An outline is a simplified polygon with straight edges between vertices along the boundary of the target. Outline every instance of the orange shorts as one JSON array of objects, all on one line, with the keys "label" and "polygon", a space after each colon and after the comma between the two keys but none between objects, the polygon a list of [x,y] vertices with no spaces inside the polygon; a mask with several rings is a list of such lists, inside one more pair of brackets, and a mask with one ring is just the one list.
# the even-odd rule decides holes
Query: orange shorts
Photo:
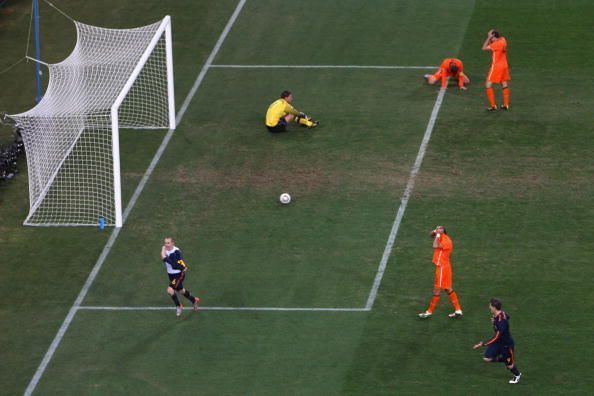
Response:
[{"label": "orange shorts", "polygon": [[510,74],[509,72],[509,68],[505,66],[504,67],[500,66],[492,65],[487,76],[487,81],[500,84],[502,82],[511,80]]},{"label": "orange shorts", "polygon": [[435,272],[434,284],[434,288],[445,289],[452,289],[452,271],[451,266],[447,265],[449,266],[444,266],[436,267]]}]

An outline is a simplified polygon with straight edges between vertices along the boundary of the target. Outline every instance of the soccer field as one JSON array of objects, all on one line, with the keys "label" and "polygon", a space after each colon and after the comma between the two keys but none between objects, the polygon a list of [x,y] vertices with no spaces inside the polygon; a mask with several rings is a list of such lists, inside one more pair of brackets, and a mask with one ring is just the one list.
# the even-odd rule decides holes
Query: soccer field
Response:
[{"label": "soccer field", "polygon": [[[80,1],[60,0],[53,3],[77,21],[112,28],[141,26],[172,15],[177,124],[177,130],[121,131],[122,180],[126,220],[123,229],[22,227],[29,206],[25,163],[15,180],[0,183],[0,394],[69,395],[143,394],[148,395],[298,395],[515,394],[591,394],[594,387],[593,301],[594,213],[593,159],[594,57],[593,3],[588,0],[475,1],[471,0],[301,0],[291,3],[276,0]],[[443,223],[454,242],[454,285],[464,310],[464,318],[450,320],[451,305],[445,293],[431,320],[418,319],[431,297],[433,269],[428,231]],[[491,55],[480,49],[488,30],[495,27],[508,39],[511,76],[511,112],[487,113],[483,83]],[[486,364],[472,345],[493,335],[487,305],[490,297],[499,297],[510,317],[522,382],[509,386],[510,373],[500,364]],[[202,310],[197,314],[187,307],[179,319],[165,290],[167,278],[158,254],[165,235],[174,235],[190,267],[185,286],[202,299]],[[31,1],[8,0],[0,10],[0,72],[16,62],[26,53]],[[41,3],[42,61],[59,63],[72,49],[77,37],[70,21],[46,3]],[[294,91],[296,107],[322,122],[313,131],[292,126],[289,134],[269,134],[262,124],[266,108],[285,88]],[[35,93],[32,63],[22,63],[0,75],[0,110],[16,113],[32,107]],[[447,57],[460,57],[472,82],[464,93],[452,85],[443,93],[421,79]],[[294,201],[286,207],[277,202],[281,192],[290,192]],[[1,128],[0,143],[9,134]]]}]

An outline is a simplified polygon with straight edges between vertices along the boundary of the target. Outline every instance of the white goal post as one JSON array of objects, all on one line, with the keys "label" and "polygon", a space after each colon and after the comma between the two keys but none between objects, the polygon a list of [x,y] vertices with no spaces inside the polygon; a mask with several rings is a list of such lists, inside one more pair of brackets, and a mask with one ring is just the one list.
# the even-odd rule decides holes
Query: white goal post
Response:
[{"label": "white goal post", "polygon": [[49,72],[49,83],[43,99],[32,110],[10,116],[21,130],[26,151],[29,180],[30,212],[23,224],[33,226],[95,226],[101,223],[118,227],[123,225],[120,155],[120,129],[175,129],[175,118],[171,18],[167,16],[160,21],[147,26],[130,29],[111,29],[92,26],[75,21],[77,40],[74,50],[63,62],[47,65]]}]

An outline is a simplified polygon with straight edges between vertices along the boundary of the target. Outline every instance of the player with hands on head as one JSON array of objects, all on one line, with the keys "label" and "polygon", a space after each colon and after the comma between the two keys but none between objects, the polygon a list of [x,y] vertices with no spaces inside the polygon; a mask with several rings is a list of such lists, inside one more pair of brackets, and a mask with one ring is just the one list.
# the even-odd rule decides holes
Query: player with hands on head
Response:
[{"label": "player with hands on head", "polygon": [[507,58],[507,41],[501,34],[493,29],[487,33],[487,37],[483,43],[482,50],[487,51],[492,51],[492,63],[487,76],[485,86],[487,98],[489,102],[489,106],[487,110],[492,112],[497,110],[494,92],[492,85],[495,83],[501,85],[503,97],[503,104],[500,108],[503,110],[510,110],[510,89],[507,82],[511,80]]},{"label": "player with hands on head", "polygon": [[481,341],[474,345],[472,349],[477,349],[481,347],[487,347],[484,353],[483,361],[488,362],[503,362],[513,375],[512,379],[508,381],[511,384],[517,384],[520,380],[521,374],[515,364],[514,340],[511,335],[509,327],[509,315],[502,310],[502,305],[501,301],[495,298],[491,298],[489,304],[489,309],[491,313],[491,320],[495,333],[493,337],[486,342]]},{"label": "player with hands on head", "polygon": [[192,296],[192,294],[184,287],[183,283],[187,270],[187,266],[183,258],[181,250],[175,246],[175,240],[171,237],[166,237],[164,240],[164,244],[161,248],[161,258],[165,265],[169,279],[169,284],[167,288],[167,292],[175,304],[176,308],[176,316],[180,316],[184,307],[179,301],[177,293],[180,293],[192,303],[195,311],[197,311],[199,307],[200,298]]},{"label": "player with hands on head", "polygon": [[434,85],[437,81],[441,81],[441,89],[446,88],[447,84],[447,78],[450,77],[457,79],[459,89],[463,90],[467,89],[466,85],[470,84],[470,80],[464,73],[463,63],[460,59],[454,58],[447,58],[442,61],[439,69],[436,73],[423,75],[429,85]]},{"label": "player with hands on head", "polygon": [[433,240],[433,256],[432,261],[435,266],[435,272],[433,294],[430,304],[426,311],[419,313],[419,317],[423,319],[430,318],[440,299],[440,294],[441,290],[445,290],[449,297],[455,311],[447,316],[454,318],[462,317],[463,313],[456,293],[452,287],[452,269],[450,260],[450,256],[453,249],[453,244],[452,240],[448,235],[446,229],[442,226],[438,226],[429,234]]}]

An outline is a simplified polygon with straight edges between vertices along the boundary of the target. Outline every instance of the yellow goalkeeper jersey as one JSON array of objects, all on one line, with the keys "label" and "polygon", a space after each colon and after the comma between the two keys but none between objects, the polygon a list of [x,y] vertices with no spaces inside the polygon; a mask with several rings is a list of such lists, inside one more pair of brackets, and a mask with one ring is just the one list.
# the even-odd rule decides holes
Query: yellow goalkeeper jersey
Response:
[{"label": "yellow goalkeeper jersey", "polygon": [[280,118],[288,114],[298,115],[299,113],[293,106],[284,99],[280,98],[271,104],[268,109],[266,114],[266,118],[265,122],[267,126],[273,127],[277,125]]}]

